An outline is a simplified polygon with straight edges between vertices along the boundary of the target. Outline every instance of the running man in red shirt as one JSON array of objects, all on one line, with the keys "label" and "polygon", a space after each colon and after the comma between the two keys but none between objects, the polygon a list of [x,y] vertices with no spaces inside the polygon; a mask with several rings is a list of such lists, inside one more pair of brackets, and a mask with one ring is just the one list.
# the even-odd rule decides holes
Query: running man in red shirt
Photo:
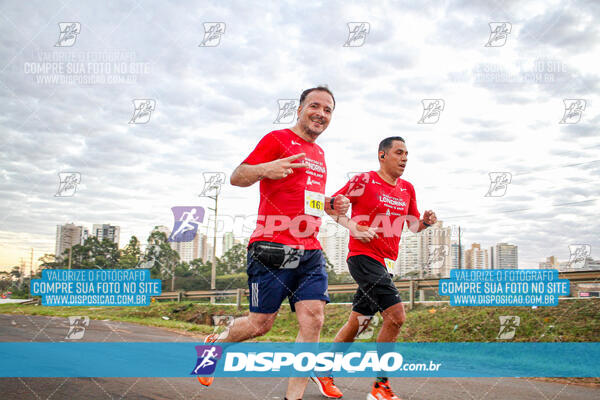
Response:
[{"label": "running man in red shirt", "polygon": [[[349,199],[352,205],[351,219],[346,216],[334,217],[337,222],[350,230],[349,253],[347,261],[349,270],[359,287],[354,297],[352,311],[347,322],[336,335],[334,342],[353,342],[358,334],[366,329],[371,318],[379,311],[383,318],[383,324],[377,338],[377,342],[395,342],[406,317],[399,293],[392,280],[393,267],[398,256],[399,243],[404,223],[414,232],[419,232],[436,223],[437,219],[434,211],[426,210],[421,220],[417,207],[415,191],[412,184],[400,178],[405,170],[408,152],[403,138],[397,136],[384,139],[379,145],[378,154],[380,169],[355,176],[333,196],[344,195]],[[373,385],[372,390],[366,399],[373,400],[399,399],[391,390],[387,377],[379,377]],[[332,377],[318,379],[331,381],[329,386],[334,386]]]},{"label": "running man in red shirt", "polygon": [[[345,215],[349,208],[349,200],[342,195],[332,199],[324,195],[327,173],[323,149],[314,142],[328,126],[335,106],[335,100],[330,90],[324,86],[305,90],[301,95],[297,115],[298,119],[296,125],[290,129],[272,131],[262,138],[254,150],[233,172],[230,179],[233,186],[248,187],[260,180],[260,199],[256,229],[250,238],[247,260],[248,281],[250,292],[250,316],[236,319],[227,331],[217,337],[210,335],[205,342],[210,343],[217,341],[239,342],[266,334],[271,328],[282,302],[287,298],[298,319],[299,327],[296,342],[318,342],[324,319],[324,306],[328,301],[326,264],[317,236],[323,213],[331,215]],[[289,379],[286,398],[290,400],[300,399],[304,392],[308,378],[294,377]],[[200,382],[207,387],[212,383],[214,377],[199,377]]]}]

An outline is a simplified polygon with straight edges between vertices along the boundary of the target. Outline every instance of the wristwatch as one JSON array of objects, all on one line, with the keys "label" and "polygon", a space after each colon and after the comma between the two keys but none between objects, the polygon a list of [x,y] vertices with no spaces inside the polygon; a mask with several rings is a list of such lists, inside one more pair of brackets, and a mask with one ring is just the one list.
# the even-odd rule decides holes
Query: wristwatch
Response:
[{"label": "wristwatch", "polygon": [[334,204],[335,196],[334,196],[330,198],[330,206],[331,210],[334,210]]}]

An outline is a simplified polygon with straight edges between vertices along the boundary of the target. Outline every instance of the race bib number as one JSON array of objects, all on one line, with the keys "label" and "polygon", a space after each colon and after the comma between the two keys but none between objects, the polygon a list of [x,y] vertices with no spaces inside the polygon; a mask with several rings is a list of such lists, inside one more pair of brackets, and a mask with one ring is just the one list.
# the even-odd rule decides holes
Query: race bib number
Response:
[{"label": "race bib number", "polygon": [[324,208],[324,204],[325,198],[324,194],[319,193],[305,190],[305,207],[304,211],[306,215],[309,215],[319,217],[323,216]]},{"label": "race bib number", "polygon": [[393,274],[394,267],[395,263],[395,261],[387,258],[384,258],[386,268],[388,272],[388,273]]}]

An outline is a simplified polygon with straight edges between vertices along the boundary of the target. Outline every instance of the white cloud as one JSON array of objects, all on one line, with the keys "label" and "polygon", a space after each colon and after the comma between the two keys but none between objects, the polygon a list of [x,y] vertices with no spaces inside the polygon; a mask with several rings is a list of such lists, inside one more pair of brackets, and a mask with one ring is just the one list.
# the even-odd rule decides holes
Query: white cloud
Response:
[{"label": "white cloud", "polygon": [[[337,105],[331,125],[319,140],[326,153],[329,172],[328,193],[342,186],[347,172],[377,168],[376,153],[378,141],[389,135],[405,136],[411,157],[405,177],[415,185],[421,210],[433,208],[442,220],[465,227],[465,241],[481,241],[486,246],[508,239],[519,245],[521,265],[533,266],[549,254],[568,259],[568,243],[588,243],[600,249],[592,222],[598,219],[598,203],[591,202],[557,207],[553,205],[594,199],[599,172],[597,164],[572,165],[597,159],[598,90],[600,86],[594,54],[598,41],[598,8],[592,3],[567,10],[561,2],[531,2],[524,8],[520,2],[461,2],[394,5],[352,4],[337,1],[320,5],[272,2],[258,8],[244,2],[227,3],[213,2],[201,7],[156,2],[126,5],[74,4],[60,11],[51,3],[11,5],[3,10],[0,80],[2,142],[4,151],[0,155],[0,229],[5,240],[0,265],[15,265],[29,247],[52,252],[56,224],[73,222],[87,225],[110,222],[122,226],[122,245],[134,234],[144,240],[154,225],[172,225],[171,206],[211,203],[197,197],[202,187],[202,171],[224,171],[229,175],[265,133],[282,126],[272,124],[277,114],[277,99],[297,97],[304,88],[327,82],[336,95]],[[24,73],[25,63],[40,61],[40,55],[113,53],[118,50],[132,54],[132,61],[149,67],[150,73],[136,74],[136,84],[58,85],[35,82],[37,75]],[[255,215],[258,202],[257,188],[245,189],[225,186],[219,208],[224,215]],[[74,198],[55,198],[59,171],[81,171],[82,182]],[[586,98],[587,106],[579,125],[560,125],[564,98]],[[512,171],[513,180],[504,198],[484,198],[492,171]],[[445,108],[437,125],[417,125],[422,112],[421,99],[444,98]],[[484,48],[492,21],[510,21],[514,27],[504,47]],[[83,27],[74,47],[55,48],[60,21],[79,21]],[[136,98],[156,99],[156,109],[146,125],[128,125]],[[347,22],[369,22],[371,30],[363,47],[342,48],[348,34]],[[204,22],[226,22],[226,32],[217,48],[201,48]],[[556,60],[560,68],[549,82],[533,74],[538,60]]]}]

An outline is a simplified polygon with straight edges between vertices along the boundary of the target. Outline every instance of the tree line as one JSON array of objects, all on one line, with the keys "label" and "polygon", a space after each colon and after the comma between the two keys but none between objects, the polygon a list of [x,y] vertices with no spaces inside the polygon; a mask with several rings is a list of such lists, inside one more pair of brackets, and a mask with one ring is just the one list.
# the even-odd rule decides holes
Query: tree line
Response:
[{"label": "tree line", "polygon": [[[40,269],[65,269],[69,267],[69,260],[72,269],[120,269],[149,268],[153,279],[161,279],[163,291],[181,290],[185,291],[210,289],[212,261],[198,258],[188,262],[182,261],[178,252],[172,248],[165,233],[154,230],[148,237],[146,250],[142,252],[139,239],[135,236],[131,237],[126,247],[119,249],[117,244],[108,239],[99,240],[94,236],[89,237],[81,244],[74,245],[59,255],[45,254],[40,258]],[[220,257],[216,257],[216,289],[247,288],[246,262],[247,250],[243,244],[235,244]],[[16,265],[10,273],[0,273],[0,293],[12,292],[12,297],[28,297],[29,289],[29,275],[21,276],[20,268]],[[349,274],[336,274],[325,254],[330,284],[353,282]],[[39,271],[33,278],[41,278]]]}]

